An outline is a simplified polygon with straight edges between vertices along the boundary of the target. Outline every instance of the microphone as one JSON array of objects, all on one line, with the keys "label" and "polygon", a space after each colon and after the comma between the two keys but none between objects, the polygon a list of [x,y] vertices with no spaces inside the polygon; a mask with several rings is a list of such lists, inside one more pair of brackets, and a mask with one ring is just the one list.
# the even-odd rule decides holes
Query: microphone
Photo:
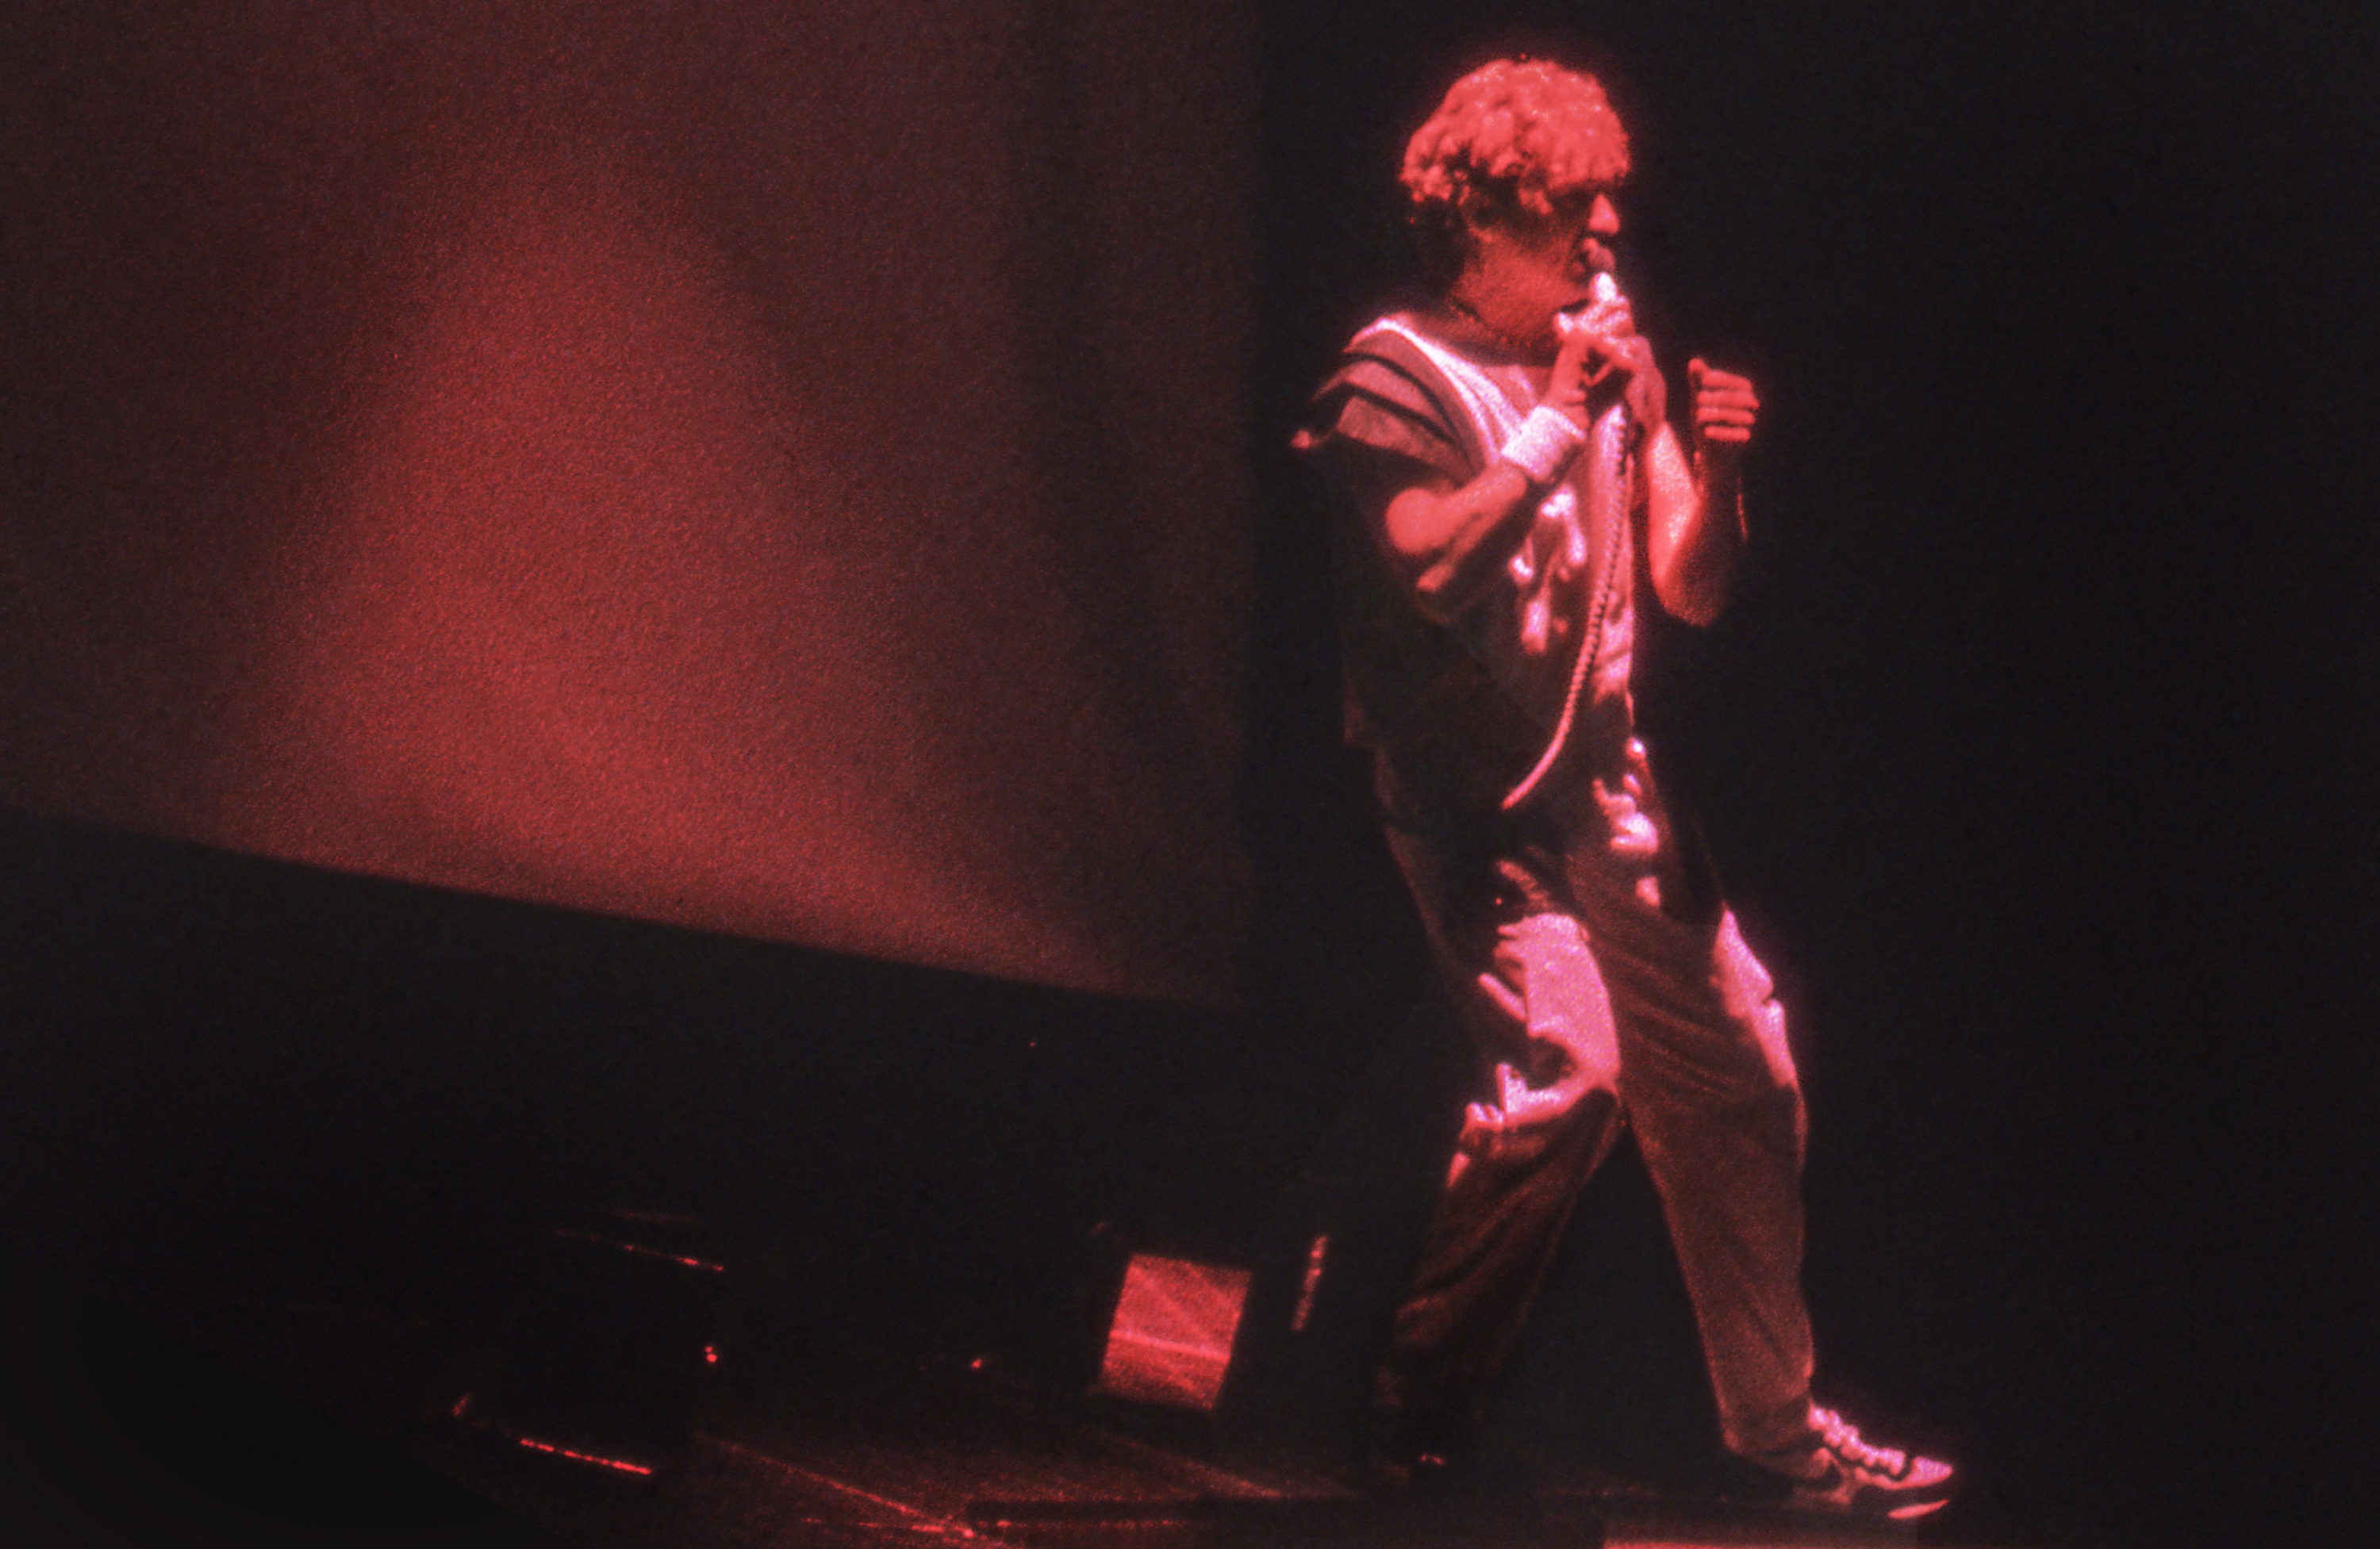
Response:
[{"label": "microphone", "polygon": [[1608,270],[1597,270],[1590,276],[1590,295],[1587,300],[1572,303],[1559,309],[1559,316],[1564,325],[1563,332],[1568,333],[1568,325],[1573,324],[1589,307],[1620,299],[1621,295],[1614,276]]},{"label": "microphone", "polygon": [[[1604,561],[1560,719],[1536,765],[1501,799],[1501,809],[1509,812],[1526,800],[1559,759],[1573,729],[1575,718],[1601,657],[1605,622],[1616,593],[1621,567],[1616,562],[1626,529],[1634,428],[1624,394],[1597,415],[1587,433],[1586,475],[1580,487],[1585,521],[1602,536],[1597,542]],[[1591,276],[1588,306],[1621,299],[1616,279],[1609,271],[1598,270]],[[1559,315],[1569,321],[1578,308],[1564,308]],[[1582,559],[1590,551],[1581,540]]]},{"label": "microphone", "polygon": [[[1574,325],[1577,314],[1588,307],[1621,300],[1622,296],[1614,275],[1609,270],[1597,270],[1590,276],[1590,300],[1564,309],[1562,315]],[[1598,377],[1606,373],[1598,372]]]},{"label": "microphone", "polygon": [[1621,299],[1621,294],[1614,275],[1609,270],[1597,270],[1590,276],[1590,295],[1588,299],[1561,308],[1557,315],[1561,333],[1566,335],[1588,308]]},{"label": "microphone", "polygon": [[[1536,763],[1504,796],[1504,812],[1525,802],[1569,744],[1580,706],[1604,653],[1604,624],[1621,583],[1621,567],[1616,562],[1628,523],[1629,465],[1635,454],[1635,422],[1628,412],[1628,397],[1621,395],[1587,428],[1586,473],[1578,489],[1587,526],[1602,535],[1596,546],[1605,559],[1575,661],[1571,661],[1571,691],[1561,702],[1561,716]],[[1587,298],[1580,307],[1621,300],[1621,285],[1607,269],[1598,269],[1587,282]],[[1578,307],[1563,307],[1558,316],[1570,324]],[[1580,560],[1596,551],[1580,537]]]}]

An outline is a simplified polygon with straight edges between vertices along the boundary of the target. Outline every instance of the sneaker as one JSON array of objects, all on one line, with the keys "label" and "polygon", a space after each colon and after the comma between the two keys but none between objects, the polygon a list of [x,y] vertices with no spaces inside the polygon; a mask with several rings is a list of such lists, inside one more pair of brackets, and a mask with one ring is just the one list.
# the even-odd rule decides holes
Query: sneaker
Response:
[{"label": "sneaker", "polygon": [[1954,1491],[1954,1470],[1948,1463],[1867,1443],[1852,1425],[1829,1410],[1813,1409],[1811,1418],[1820,1435],[1806,1454],[1793,1462],[1764,1458],[1764,1465],[1791,1477],[1791,1484],[1784,1504],[1791,1509],[1906,1520],[1925,1517],[1947,1506]]}]

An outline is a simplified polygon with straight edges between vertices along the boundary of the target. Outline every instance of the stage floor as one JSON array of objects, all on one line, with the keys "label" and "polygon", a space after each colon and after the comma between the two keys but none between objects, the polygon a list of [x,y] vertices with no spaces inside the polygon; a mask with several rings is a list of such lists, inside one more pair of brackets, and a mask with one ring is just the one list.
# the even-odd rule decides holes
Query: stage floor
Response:
[{"label": "stage floor", "polygon": [[1528,1493],[1432,1495],[1365,1492],[1293,1448],[1221,1436],[1204,1417],[1052,1392],[990,1366],[845,1349],[835,1361],[741,1383],[722,1381],[708,1395],[685,1451],[649,1479],[452,1428],[414,1424],[398,1440],[414,1458],[579,1549],[875,1549],[960,1543],[1034,1549],[1286,1549],[1294,1545],[1363,1545],[1394,1549],[1510,1549],[1603,1544],[1608,1549],[1812,1549],[1910,1543],[2007,1544],[2009,1537],[1961,1535],[1956,1518],[1921,1532],[1667,1496],[1580,1467],[1538,1463]]},{"label": "stage floor", "polygon": [[598,1439],[458,1422],[429,1399],[455,1368],[435,1330],[367,1308],[221,1305],[193,1313],[37,1297],[16,1306],[49,1354],[21,1358],[11,1448],[17,1516],[75,1543],[153,1543],[160,1519],[186,1523],[199,1542],[427,1543],[492,1549],[884,1549],[963,1543],[1000,1549],[1267,1549],[1340,1544],[1400,1549],[1524,1549],[1554,1544],[1630,1549],[2010,1544],[2025,1541],[1949,1513],[1913,1532],[1662,1495],[1581,1468],[1539,1467],[1527,1494],[1383,1495],[1353,1488],[1301,1448],[1220,1435],[1205,1418],[1057,1392],[987,1363],[886,1352],[844,1342],[763,1370],[725,1365],[710,1376],[674,1448],[643,1453],[652,1469]]}]

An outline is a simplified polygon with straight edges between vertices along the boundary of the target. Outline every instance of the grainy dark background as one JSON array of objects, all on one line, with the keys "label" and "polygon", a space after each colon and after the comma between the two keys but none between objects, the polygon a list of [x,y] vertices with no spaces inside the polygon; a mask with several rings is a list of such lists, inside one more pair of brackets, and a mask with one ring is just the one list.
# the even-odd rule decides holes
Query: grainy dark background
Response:
[{"label": "grainy dark background", "polygon": [[[1172,657],[1241,739],[1237,781],[1203,819],[1245,851],[1245,889],[1178,962],[1145,910],[1051,978],[1169,986],[1220,960],[1240,983],[1196,1012],[346,877],[78,825],[177,787],[172,747],[214,704],[139,714],[163,678],[76,658],[230,574],[173,507],[142,504],[148,466],[193,490],[216,461],[257,489],[255,439],[198,402],[193,445],[154,411],[179,372],[237,381],[237,332],[199,300],[172,338],[93,325],[126,382],[112,412],[64,414],[43,381],[10,380],[7,583],[74,578],[76,628],[18,659],[13,733],[71,744],[93,803],[42,799],[7,827],[5,1126],[27,1240],[164,1284],[261,1282],[436,1305],[470,1254],[545,1209],[642,1189],[842,1246],[845,1289],[897,1334],[1035,1345],[1085,1222],[1134,1215],[1184,1237],[1244,1241],[1351,1095],[1414,986],[1410,926],[1351,794],[1305,494],[1279,446],[1296,403],[1341,341],[1402,277],[1385,187],[1402,133],[1460,69],[1509,47],[1593,49],[1637,146],[1621,258],[1639,316],[1673,367],[1691,352],[1754,372],[1765,397],[1748,590],[1716,631],[1652,640],[1644,698],[1672,777],[1702,810],[1740,912],[1786,987],[1814,1112],[1810,1292],[1834,1388],[1938,1427],[2020,1520],[2054,1543],[2167,1544],[2351,1532],[2368,1460],[2370,972],[2374,368],[2374,23],[2349,7],[1731,6],[1286,4],[1217,10],[1255,44],[1261,91],[1244,118],[1247,202],[1212,224],[1252,289],[1253,345],[1233,371],[1245,523],[1217,522],[1201,573],[1237,577],[1237,624]],[[108,26],[54,27],[17,6],[11,99],[47,113],[219,47],[129,6]],[[68,150],[134,240],[145,178],[209,177],[93,111]],[[1099,668],[1112,711],[1060,761],[1081,778],[1170,746],[1168,720]],[[1001,894],[1096,921],[1114,853],[1097,845]],[[1017,118],[1022,163],[1063,123],[1077,159],[1148,138],[1111,111]],[[1055,102],[1103,103],[1131,84],[1036,43]],[[30,311],[45,206],[11,236],[12,326]],[[73,282],[121,323],[162,305],[102,267]],[[243,316],[273,314],[283,285],[260,248],[234,272]],[[572,25],[673,36],[664,7],[586,7]],[[1100,6],[1017,6],[1038,38],[1115,22]],[[970,766],[965,813],[1001,812],[1007,781]],[[287,283],[333,326],[339,290],[311,268]],[[1129,633],[1111,599],[1075,597],[1071,616]],[[1101,808],[1103,844],[1141,820],[1128,799]],[[1153,547],[1104,557],[1146,587]],[[1089,477],[1045,447],[1053,490]],[[1523,1407],[1560,1422],[1541,1382]]]}]

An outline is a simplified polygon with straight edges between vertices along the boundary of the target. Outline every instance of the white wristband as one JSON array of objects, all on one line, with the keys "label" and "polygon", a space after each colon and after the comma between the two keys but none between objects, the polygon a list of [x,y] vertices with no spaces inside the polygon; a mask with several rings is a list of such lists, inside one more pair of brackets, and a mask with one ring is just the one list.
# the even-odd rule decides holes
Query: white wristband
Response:
[{"label": "white wristband", "polygon": [[1586,441],[1586,434],[1566,415],[1548,405],[1540,405],[1532,410],[1516,431],[1506,441],[1498,455],[1521,468],[1536,485],[1549,485],[1560,478]]}]

